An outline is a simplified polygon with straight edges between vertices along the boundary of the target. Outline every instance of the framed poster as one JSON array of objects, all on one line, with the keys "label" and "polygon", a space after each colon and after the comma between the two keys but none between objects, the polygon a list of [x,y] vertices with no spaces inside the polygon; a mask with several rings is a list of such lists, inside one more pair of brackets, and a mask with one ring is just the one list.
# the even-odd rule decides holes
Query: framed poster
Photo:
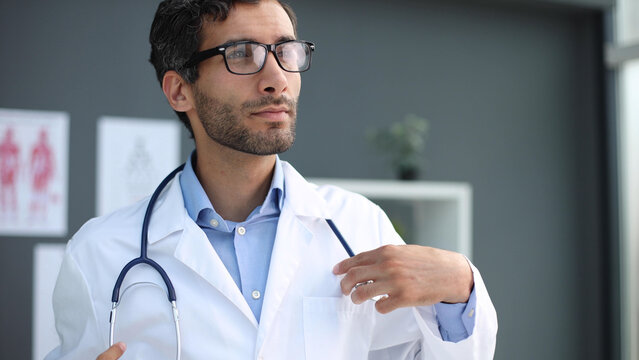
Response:
[{"label": "framed poster", "polygon": [[180,164],[180,134],[181,124],[173,120],[161,120],[114,117],[101,117],[98,122],[97,177],[97,191],[96,212],[98,216],[106,214],[119,208],[133,203],[151,194],[167,174]]},{"label": "framed poster", "polygon": [[69,117],[67,113],[24,110],[0,109],[0,234],[5,235],[32,236],[65,236],[67,232],[67,214]]},{"label": "framed poster", "polygon": [[33,297],[32,358],[35,360],[41,360],[60,343],[58,335],[55,328],[53,308],[52,307],[52,299],[54,288],[64,255],[65,248],[65,244],[57,244],[39,243],[34,246],[33,269]]}]

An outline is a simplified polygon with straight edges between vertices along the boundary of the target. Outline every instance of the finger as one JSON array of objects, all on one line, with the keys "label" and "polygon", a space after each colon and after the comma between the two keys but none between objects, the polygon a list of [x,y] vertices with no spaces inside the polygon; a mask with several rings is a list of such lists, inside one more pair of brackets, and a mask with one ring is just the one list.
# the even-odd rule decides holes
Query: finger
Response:
[{"label": "finger", "polygon": [[110,347],[104,352],[98,356],[96,360],[114,360],[118,359],[122,356],[126,349],[126,345],[122,342],[119,342],[114,344]]},{"label": "finger", "polygon": [[364,252],[344,260],[334,266],[333,271],[334,275],[340,275],[346,273],[350,269],[354,267],[366,265],[371,264],[373,259],[370,255],[370,252]]},{"label": "finger", "polygon": [[348,295],[352,292],[353,288],[358,284],[366,282],[370,280],[376,281],[381,276],[376,266],[372,265],[373,266],[362,266],[354,267],[350,268],[344,277],[340,282],[340,286],[343,294]]},{"label": "finger", "polygon": [[394,245],[386,245],[379,248],[361,253],[353,257],[344,260],[335,265],[332,272],[336,275],[340,275],[346,273],[353,267],[373,264],[379,260],[380,254],[384,253],[388,251],[387,247],[391,247]]},{"label": "finger", "polygon": [[375,297],[382,295],[386,295],[390,290],[387,285],[387,283],[379,282],[367,282],[357,287],[357,284],[354,290],[351,294],[351,300],[356,304],[360,304]]},{"label": "finger", "polygon": [[385,296],[387,297],[383,297],[376,302],[375,305],[377,311],[382,314],[386,314],[402,306],[397,296]]}]

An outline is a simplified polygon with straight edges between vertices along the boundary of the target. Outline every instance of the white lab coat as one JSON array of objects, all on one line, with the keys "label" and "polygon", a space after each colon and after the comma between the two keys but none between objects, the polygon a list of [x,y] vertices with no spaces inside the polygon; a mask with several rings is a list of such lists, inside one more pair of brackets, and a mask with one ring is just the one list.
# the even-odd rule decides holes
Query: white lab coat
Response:
[{"label": "white lab coat", "polygon": [[[324,219],[332,218],[356,254],[386,244],[402,243],[383,211],[363,197],[332,186],[316,186],[307,182],[288,163],[284,162],[285,198],[278,225],[259,325],[242,295],[204,233],[188,216],[177,177],[170,183],[158,200],[153,213],[149,234],[149,255],[167,271],[176,289],[182,337],[182,359],[289,359],[293,360],[312,359],[350,360],[363,359],[493,359],[498,319],[479,272],[473,267],[477,300],[475,327],[472,336],[458,343],[441,341],[433,306],[400,309],[385,315],[376,312],[372,300],[358,306],[340,292],[339,278],[332,274],[333,265],[348,256]],[[54,292],[53,302],[57,329],[62,343],[46,359],[93,359],[108,347],[109,317],[113,285],[122,267],[139,254],[141,225],[148,199],[135,205],[87,222],[69,242]],[[158,287],[141,285],[124,292],[118,314],[115,338],[128,344],[124,359],[175,359],[175,337],[170,305],[165,294]],[[122,289],[135,282],[150,282],[164,286],[160,276],[144,264],[133,268],[126,277]]]}]

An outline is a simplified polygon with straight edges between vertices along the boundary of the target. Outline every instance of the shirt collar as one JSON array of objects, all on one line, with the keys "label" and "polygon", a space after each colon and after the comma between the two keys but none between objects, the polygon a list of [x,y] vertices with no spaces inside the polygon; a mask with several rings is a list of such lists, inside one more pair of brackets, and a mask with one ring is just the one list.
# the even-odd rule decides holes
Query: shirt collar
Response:
[{"label": "shirt collar", "polygon": [[[196,222],[201,211],[210,209],[216,214],[215,210],[197,177],[194,170],[193,163],[197,157],[195,149],[191,154],[186,162],[184,169],[180,176],[180,184],[184,200],[185,207],[191,219]],[[264,202],[260,208],[259,213],[261,214],[267,211],[271,213],[274,211],[279,213],[282,208],[284,200],[284,177],[281,160],[276,155],[276,161],[273,175],[270,187]]]}]

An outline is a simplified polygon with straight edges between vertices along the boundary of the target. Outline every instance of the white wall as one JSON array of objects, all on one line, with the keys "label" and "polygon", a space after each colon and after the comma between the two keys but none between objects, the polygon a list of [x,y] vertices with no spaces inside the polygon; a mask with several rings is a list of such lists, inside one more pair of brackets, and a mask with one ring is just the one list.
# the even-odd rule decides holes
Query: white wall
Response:
[{"label": "white wall", "polygon": [[[632,59],[620,65],[618,74],[619,78],[618,128],[619,140],[618,146],[619,158],[620,233],[621,237],[620,255],[621,275],[621,297],[622,359],[627,360],[639,359],[639,285],[637,281],[639,269],[639,110],[639,59]],[[616,10],[616,41],[618,46],[631,46],[639,43],[639,1],[633,0],[619,0]]]}]

